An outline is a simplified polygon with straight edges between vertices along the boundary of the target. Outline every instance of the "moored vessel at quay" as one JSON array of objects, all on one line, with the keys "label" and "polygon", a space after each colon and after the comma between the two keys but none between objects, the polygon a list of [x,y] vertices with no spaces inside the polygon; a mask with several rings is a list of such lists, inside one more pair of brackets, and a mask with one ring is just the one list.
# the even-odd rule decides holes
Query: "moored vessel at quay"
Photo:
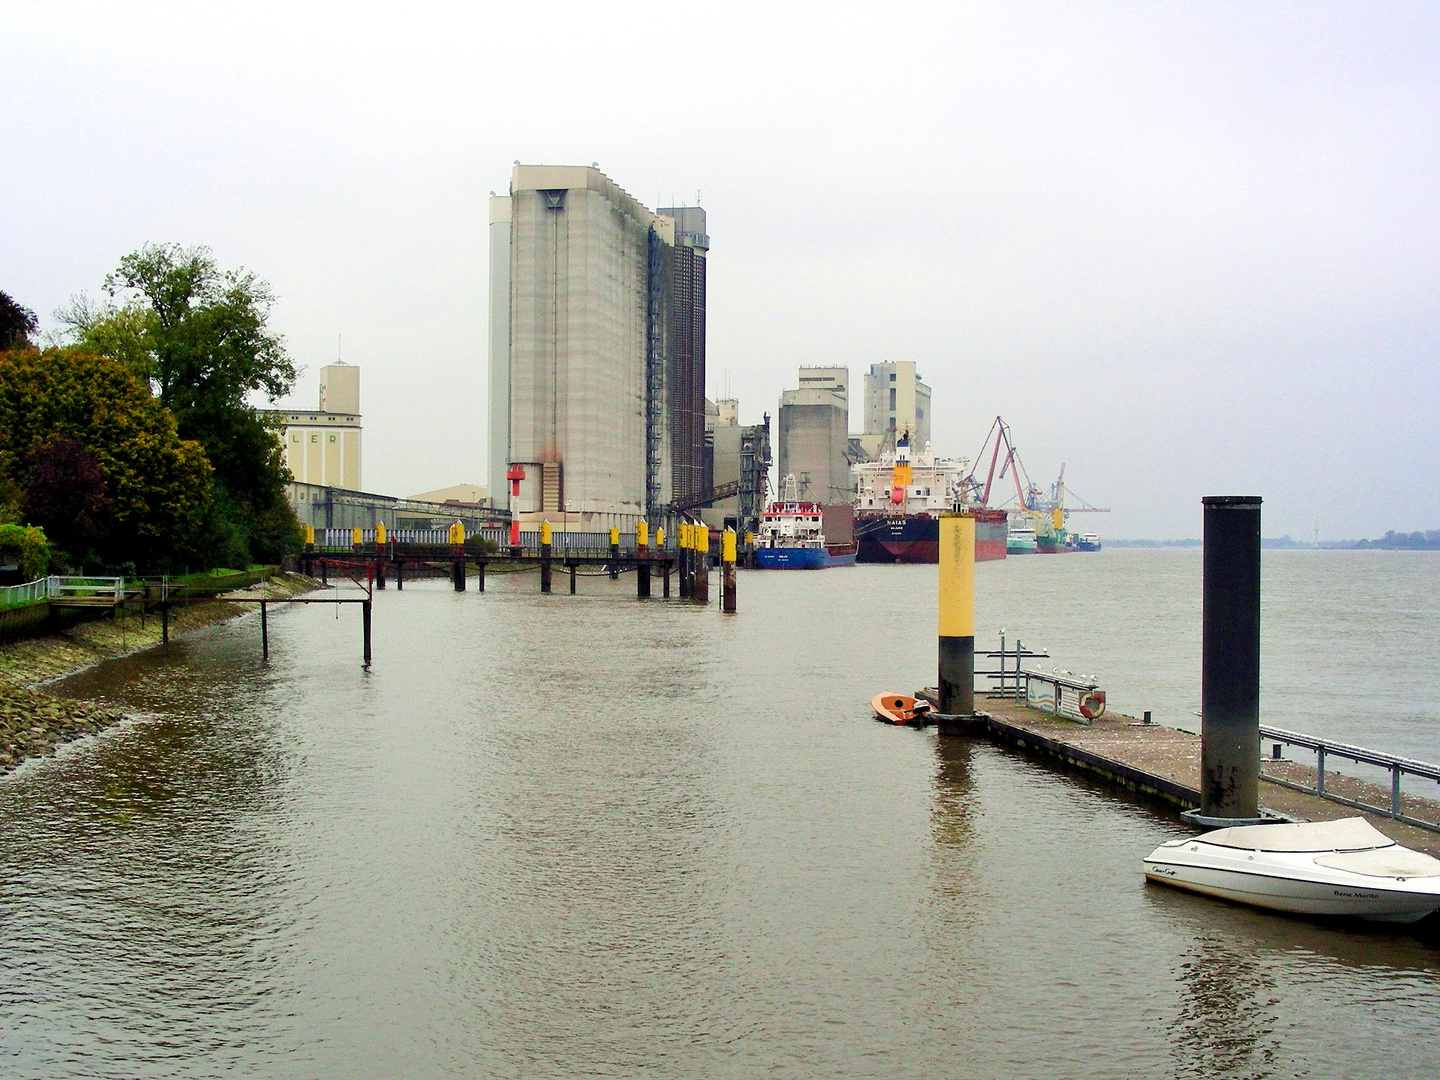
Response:
[{"label": "moored vessel at quay", "polygon": [[755,567],[761,569],[817,569],[854,564],[856,560],[856,543],[828,543],[824,529],[826,510],[819,503],[799,500],[795,476],[788,476],[782,481],[780,498],[770,503],[762,515],[755,553]]},{"label": "moored vessel at quay", "polygon": [[939,516],[960,507],[976,518],[975,561],[989,561],[1005,558],[1009,516],[1005,511],[967,504],[964,481],[970,463],[964,458],[937,458],[927,447],[912,458],[908,435],[901,434],[893,453],[882,454],[878,461],[858,463],[851,468],[856,481],[855,530],[859,563],[936,563],[939,557]]}]

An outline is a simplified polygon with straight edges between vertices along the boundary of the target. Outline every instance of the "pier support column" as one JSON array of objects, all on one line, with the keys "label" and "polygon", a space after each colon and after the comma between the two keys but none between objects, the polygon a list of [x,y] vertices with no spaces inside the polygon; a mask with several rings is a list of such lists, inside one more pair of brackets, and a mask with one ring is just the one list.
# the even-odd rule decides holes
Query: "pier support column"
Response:
[{"label": "pier support column", "polygon": [[727,528],[722,535],[722,612],[732,614],[737,612],[736,569],[736,532]]},{"label": "pier support column", "polygon": [[1203,826],[1220,827],[1258,821],[1260,645],[1261,498],[1257,496],[1213,496],[1204,498],[1201,761],[1201,808],[1187,815]]},{"label": "pier support column", "polygon": [[708,525],[703,522],[697,526],[695,594],[695,599],[702,604],[708,604],[709,600],[710,567],[709,560],[710,530]]},{"label": "pier support column", "polygon": [[322,558],[320,562],[320,579],[323,586],[328,586],[328,571],[327,560]]},{"label": "pier support column", "polygon": [[403,560],[397,560],[395,566],[396,585],[397,591],[403,591],[403,572],[404,564]]},{"label": "pier support column", "polygon": [[662,566],[662,597],[667,599],[671,597],[671,565],[667,557]]},{"label": "pier support column", "polygon": [[690,538],[692,526],[682,521],[678,526],[677,537],[678,546],[677,551],[677,563],[676,567],[679,580],[679,598],[684,599],[690,599],[692,582],[689,573]]},{"label": "pier support column", "polygon": [[364,667],[370,668],[372,659],[371,637],[372,623],[372,601],[367,599],[362,602],[362,621],[363,643]]},{"label": "pier support column", "polygon": [[541,590],[542,594],[550,594],[552,590],[552,565],[551,561],[552,545],[551,524],[547,521],[542,521],[540,533],[540,545],[541,564],[540,568]]},{"label": "pier support column", "polygon": [[466,561],[463,556],[452,559],[452,579],[454,591],[461,592],[465,591],[466,587]]},{"label": "pier support column", "polygon": [[636,566],[637,582],[637,598],[649,598],[651,594],[649,551],[649,531],[648,522],[643,520],[636,523],[636,540],[637,562]]},{"label": "pier support column", "polygon": [[569,561],[567,565],[569,572],[569,591],[571,595],[575,595],[577,590],[577,577],[578,563],[574,561]]},{"label": "pier support column", "polygon": [[485,570],[487,563],[483,560],[477,560],[477,591],[481,593],[485,593]]},{"label": "pier support column", "polygon": [[618,579],[619,568],[618,564],[619,558],[619,530],[617,526],[611,526],[609,538],[610,546],[610,579],[613,581]]},{"label": "pier support column", "polygon": [[[975,519],[967,514],[942,514],[939,523],[938,686],[938,711],[945,716],[969,718],[974,715],[974,571]],[[950,733],[942,719],[940,729],[942,734]]]},{"label": "pier support column", "polygon": [[386,573],[385,560],[382,553],[376,560],[375,565],[375,587],[383,591],[386,587]]}]

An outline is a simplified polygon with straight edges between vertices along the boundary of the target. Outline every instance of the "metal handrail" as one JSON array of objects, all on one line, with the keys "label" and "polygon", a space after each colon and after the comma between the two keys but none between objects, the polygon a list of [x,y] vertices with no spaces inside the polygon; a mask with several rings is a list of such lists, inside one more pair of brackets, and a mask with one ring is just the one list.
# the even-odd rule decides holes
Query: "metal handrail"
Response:
[{"label": "metal handrail", "polygon": [[[1300,747],[1314,751],[1316,755],[1316,783],[1312,786],[1261,772],[1262,778],[1271,783],[1315,795],[1341,804],[1387,816],[1395,820],[1432,831],[1440,832],[1440,823],[1412,817],[1403,812],[1401,782],[1404,774],[1440,782],[1440,766],[1416,760],[1288,730],[1260,725],[1260,736],[1274,743]],[[1386,807],[1343,796],[1325,788],[1325,765],[1327,757],[1337,757],[1360,764],[1378,767],[1389,771],[1391,778],[1390,805]],[[1269,760],[1278,760],[1278,744],[1275,755]],[[1261,762],[1266,760],[1262,749]]]}]

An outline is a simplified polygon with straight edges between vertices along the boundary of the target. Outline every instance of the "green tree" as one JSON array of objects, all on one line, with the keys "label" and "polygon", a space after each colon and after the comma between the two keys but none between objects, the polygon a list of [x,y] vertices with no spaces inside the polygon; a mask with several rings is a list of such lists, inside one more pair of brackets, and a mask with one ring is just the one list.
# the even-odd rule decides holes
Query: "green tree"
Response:
[{"label": "green tree", "polygon": [[215,470],[217,516],[209,523],[218,561],[273,560],[298,544],[299,526],[285,496],[286,469],[276,427],[248,403],[256,393],[271,400],[289,393],[298,374],[281,338],[266,326],[275,297],[267,284],[245,270],[222,271],[207,248],[150,245],[124,257],[104,285],[111,302],[97,305],[80,296],[56,316],[70,326],[76,345],[119,361],[150,384],[158,397],[176,416],[181,437],[199,441]]},{"label": "green tree", "polygon": [[112,524],[99,555],[110,563],[131,562],[152,568],[171,562],[205,562],[206,526],[213,512],[212,469],[199,443],[180,438],[174,417],[129,370],[115,361],[73,349],[20,349],[0,354],[0,466],[10,470],[0,481],[24,490],[28,487],[27,463],[43,459],[36,450],[63,438],[78,444],[104,477],[104,496]]},{"label": "green tree", "polygon": [[0,351],[27,345],[30,337],[38,328],[38,322],[34,313],[16,302],[6,292],[0,291]]},{"label": "green tree", "polygon": [[15,560],[19,575],[26,583],[47,575],[50,561],[50,549],[44,529],[11,524],[0,524],[0,561]]}]

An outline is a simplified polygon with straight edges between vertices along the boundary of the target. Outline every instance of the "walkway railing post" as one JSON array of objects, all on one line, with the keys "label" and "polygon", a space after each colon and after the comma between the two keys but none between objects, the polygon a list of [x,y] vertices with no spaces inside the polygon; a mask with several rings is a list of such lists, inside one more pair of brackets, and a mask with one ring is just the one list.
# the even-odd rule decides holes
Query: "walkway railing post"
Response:
[{"label": "walkway railing post", "polygon": [[[974,576],[975,520],[969,514],[941,514],[939,523],[938,682],[939,712],[945,716],[968,717],[974,716]],[[948,733],[942,720],[941,734]]]},{"label": "walkway railing post", "polygon": [[736,532],[727,528],[722,535],[722,612],[735,614],[737,610],[736,581]]},{"label": "walkway railing post", "polygon": [[1201,807],[1190,815],[1197,823],[1211,827],[1259,821],[1258,797],[1259,755],[1261,497],[1255,496],[1213,496],[1204,498],[1201,750]]}]

